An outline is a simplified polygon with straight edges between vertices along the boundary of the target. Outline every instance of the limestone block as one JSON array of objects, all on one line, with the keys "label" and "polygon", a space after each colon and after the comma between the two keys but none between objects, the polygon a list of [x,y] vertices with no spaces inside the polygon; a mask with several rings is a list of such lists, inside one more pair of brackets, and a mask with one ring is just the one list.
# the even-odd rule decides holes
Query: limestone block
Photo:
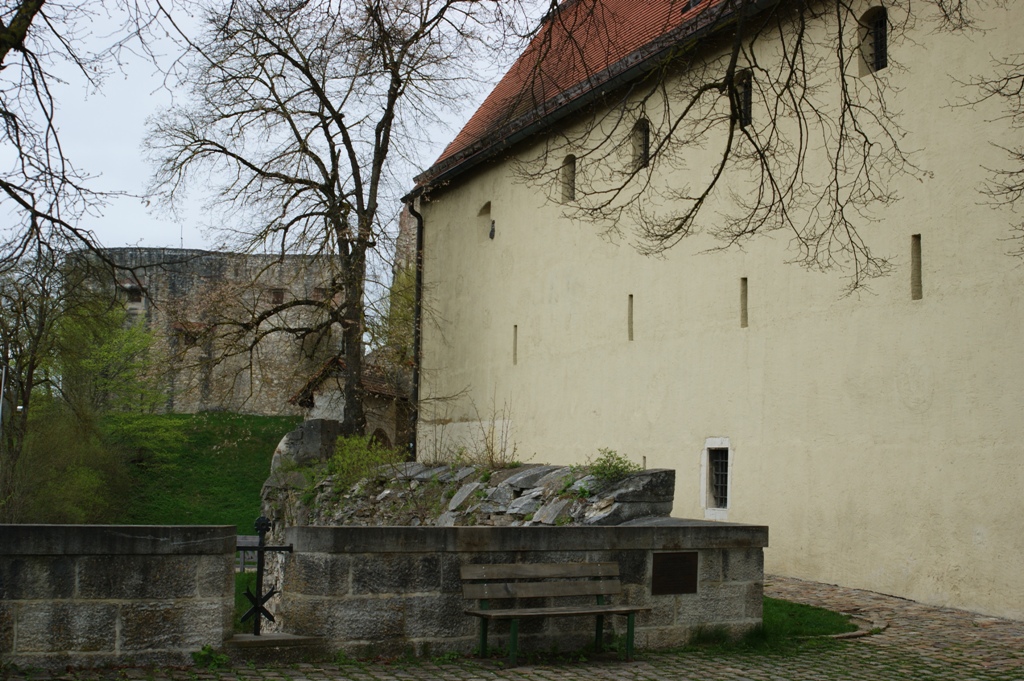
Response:
[{"label": "limestone block", "polygon": [[733,620],[743,619],[745,615],[747,593],[744,585],[731,586],[723,583],[719,588],[713,590],[707,589],[697,595],[696,610],[700,623],[721,623]]},{"label": "limestone block", "polygon": [[77,563],[78,597],[89,599],[101,599],[105,598],[124,599],[176,598],[196,596],[198,556],[170,556],[122,555],[118,556],[81,556]]},{"label": "limestone block", "polygon": [[563,499],[555,498],[543,505],[535,514],[533,518],[535,522],[550,525],[555,525],[560,518],[569,517],[568,508],[571,503],[571,499]]},{"label": "limestone block", "polygon": [[569,488],[569,492],[575,494],[585,493],[589,496],[594,496],[604,488],[608,486],[592,475],[587,475],[573,483]]},{"label": "limestone block", "polygon": [[691,628],[684,626],[675,626],[636,632],[635,641],[637,649],[658,649],[675,648],[685,645],[689,640],[691,633]]},{"label": "limestone block", "polygon": [[0,600],[0,659],[13,651],[14,639],[14,626],[15,614],[18,606],[8,601]]},{"label": "limestone block", "polygon": [[615,551],[586,559],[592,561],[613,561],[619,564],[620,572],[620,580],[626,589],[641,587],[644,592],[649,594],[650,588],[650,578],[651,562],[650,553],[645,551],[625,550],[627,551]]},{"label": "limestone block", "polygon": [[223,609],[233,607],[231,602],[226,603],[191,600],[134,602],[121,606],[120,648],[121,652],[167,649],[197,650],[206,645],[219,646],[224,639],[223,622]]},{"label": "limestone block", "polygon": [[442,553],[441,558],[441,592],[447,594],[457,594],[461,600],[462,584],[460,570],[462,563],[462,557],[456,553]]},{"label": "limestone block", "polygon": [[342,596],[349,592],[350,557],[343,554],[306,553],[300,552],[292,554],[286,559],[284,571],[284,590],[292,593],[315,596]]},{"label": "limestone block", "polygon": [[59,556],[43,556],[9,557],[5,556],[0,559],[0,600],[41,599],[60,599],[72,597],[75,583],[74,558]]},{"label": "limestone block", "polygon": [[38,601],[20,603],[18,612],[16,653],[69,651],[90,652],[114,650],[117,615],[117,604],[94,603],[79,601]]},{"label": "limestone block", "polygon": [[479,489],[483,487],[482,483],[477,482],[473,482],[462,486],[455,494],[449,502],[448,510],[453,511],[457,510]]},{"label": "limestone block", "polygon": [[724,549],[721,554],[722,568],[722,574],[721,578],[725,581],[758,581],[763,579],[763,550],[759,548],[740,549]]},{"label": "limestone block", "polygon": [[436,519],[435,525],[441,527],[454,527],[460,517],[459,513],[451,511],[445,511]]},{"label": "limestone block", "polygon": [[515,498],[515,492],[511,487],[500,485],[500,486],[490,489],[487,494],[486,499],[495,504],[506,506]]},{"label": "limestone block", "polygon": [[412,479],[419,482],[428,482],[435,479],[438,479],[448,471],[448,466],[435,466],[433,467],[426,467],[421,471],[413,476]]},{"label": "limestone block", "polygon": [[535,482],[535,486],[544,488],[546,492],[552,494],[560,492],[568,479],[572,476],[571,468],[564,466],[556,467],[556,468]]},{"label": "limestone block", "polygon": [[438,591],[441,585],[441,562],[438,553],[418,553],[396,554],[380,553],[382,554],[364,554],[352,556],[352,594],[375,594]]},{"label": "limestone block", "polygon": [[561,467],[548,465],[543,465],[525,469],[510,476],[505,480],[503,484],[518,490],[533,488],[539,480]]},{"label": "limestone block", "polygon": [[492,486],[499,486],[508,479],[523,472],[537,467],[537,464],[526,464],[519,467],[493,470],[488,482]]},{"label": "limestone block", "polygon": [[224,556],[199,556],[197,565],[198,579],[198,597],[219,597],[232,598],[234,587],[234,555]]},{"label": "limestone block", "polygon": [[471,475],[477,470],[472,466],[464,466],[458,468],[448,467],[445,472],[438,476],[438,481],[443,483],[460,482]]},{"label": "limestone block", "polygon": [[[649,605],[653,608],[649,611],[638,613],[636,622],[638,627],[651,627],[672,626],[676,624],[676,596],[657,596],[652,598]],[[630,600],[630,604],[641,604]]]},{"label": "limestone block", "polygon": [[541,506],[541,500],[535,496],[524,496],[514,500],[509,504],[507,512],[509,515],[524,516],[536,512]]},{"label": "limestone block", "polygon": [[278,623],[280,623],[280,631],[299,636],[323,636],[325,631],[325,613],[330,612],[332,606],[336,599],[328,599],[316,597],[296,596],[286,590],[281,596],[276,609],[272,610]]},{"label": "limestone block", "polygon": [[407,615],[406,607],[409,597],[367,598],[350,597],[331,601],[328,606],[320,608],[312,615],[322,623],[322,635],[331,640],[364,640],[378,642],[385,639],[401,638],[404,633]]},{"label": "limestone block", "polygon": [[761,620],[763,616],[763,609],[764,595],[763,582],[758,581],[747,585],[744,601],[744,612],[746,617]]},{"label": "limestone block", "polygon": [[723,561],[722,554],[726,549],[713,549],[710,548],[699,551],[698,572],[698,582],[721,582],[723,573],[722,568]]},{"label": "limestone block", "polygon": [[429,637],[452,638],[472,635],[476,629],[477,620],[464,614],[464,610],[470,602],[462,598],[460,594],[443,595],[439,594],[434,596],[415,597],[407,600],[407,613],[405,632],[406,637],[419,638]]},{"label": "limestone block", "polygon": [[667,502],[671,503],[674,499],[675,479],[675,471],[671,469],[652,469],[637,473],[629,476],[615,485],[614,489],[606,494],[619,502],[645,502],[650,503]]},{"label": "limestone block", "polygon": [[627,521],[650,516],[662,516],[667,515],[671,512],[672,502],[661,502],[649,503],[645,502],[627,503],[615,502],[608,506],[596,504],[584,515],[583,524],[588,525],[617,525]]}]

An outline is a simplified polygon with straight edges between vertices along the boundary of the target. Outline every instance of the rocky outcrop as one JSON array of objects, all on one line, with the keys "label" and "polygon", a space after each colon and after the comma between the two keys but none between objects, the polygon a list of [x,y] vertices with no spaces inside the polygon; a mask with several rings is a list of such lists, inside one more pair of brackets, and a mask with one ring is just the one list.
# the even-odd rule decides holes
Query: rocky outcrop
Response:
[{"label": "rocky outcrop", "polygon": [[493,471],[471,466],[432,466],[411,462],[385,467],[348,489],[338,490],[331,476],[311,482],[305,474],[275,469],[264,488],[264,504],[267,515],[282,525],[420,526],[424,525],[451,526],[617,525],[637,519],[669,516],[672,506],[675,478],[673,469],[646,470],[613,482],[604,481],[588,474],[585,467],[530,465]]}]

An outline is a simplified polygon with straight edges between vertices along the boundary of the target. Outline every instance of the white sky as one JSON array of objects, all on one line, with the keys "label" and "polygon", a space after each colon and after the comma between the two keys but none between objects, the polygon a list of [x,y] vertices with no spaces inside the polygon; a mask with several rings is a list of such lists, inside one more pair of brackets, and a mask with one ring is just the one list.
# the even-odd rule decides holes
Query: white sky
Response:
[{"label": "white sky", "polygon": [[91,184],[94,189],[125,192],[135,195],[117,198],[104,208],[102,218],[87,217],[82,225],[94,232],[102,245],[109,247],[127,246],[205,248],[211,243],[200,232],[197,215],[178,223],[145,206],[142,199],[151,171],[142,154],[146,118],[170,104],[171,94],[160,88],[162,79],[152,66],[140,59],[126,66],[126,74],[116,72],[109,74],[100,92],[90,92],[77,77],[58,90],[60,135],[67,155],[81,171],[96,176]]},{"label": "white sky", "polygon": [[[152,64],[140,57],[124,65],[124,73],[115,70],[107,76],[100,91],[91,93],[79,74],[67,70],[68,83],[55,86],[59,108],[57,119],[65,153],[79,170],[95,177],[90,186],[97,190],[126,192],[131,195],[113,199],[102,211],[102,217],[88,217],[80,224],[94,233],[100,244],[106,247],[124,246],[210,248],[216,239],[203,228],[202,196],[191,197],[181,220],[175,220],[160,206],[149,207],[142,199],[152,171],[142,152],[147,118],[170,105],[173,95],[162,87],[163,77]],[[490,90],[483,88],[449,124],[452,130],[424,136],[431,141],[422,148],[422,162],[427,165],[435,159]],[[413,175],[421,169],[409,168],[408,184],[411,189]],[[397,213],[398,207],[384,206],[384,214]],[[495,81],[501,74],[496,72],[491,79]]]}]

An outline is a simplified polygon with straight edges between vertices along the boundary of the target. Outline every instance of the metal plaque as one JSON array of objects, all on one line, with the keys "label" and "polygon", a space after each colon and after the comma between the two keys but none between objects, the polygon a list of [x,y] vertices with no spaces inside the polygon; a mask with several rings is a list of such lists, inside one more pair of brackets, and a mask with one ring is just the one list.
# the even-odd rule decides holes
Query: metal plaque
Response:
[{"label": "metal plaque", "polygon": [[666,552],[653,554],[652,577],[652,595],[687,594],[697,593],[698,554],[695,550],[687,552]]}]

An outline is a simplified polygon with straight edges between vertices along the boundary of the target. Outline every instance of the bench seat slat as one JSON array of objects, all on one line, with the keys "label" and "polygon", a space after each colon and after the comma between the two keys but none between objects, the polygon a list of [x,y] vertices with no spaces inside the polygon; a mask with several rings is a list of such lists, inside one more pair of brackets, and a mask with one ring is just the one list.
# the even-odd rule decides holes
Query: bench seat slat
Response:
[{"label": "bench seat slat", "polygon": [[585,563],[551,564],[538,563],[530,564],[477,564],[461,566],[461,579],[466,580],[486,580],[552,578],[619,577],[619,565],[615,562],[591,562]]},{"label": "bench seat slat", "polygon": [[652,608],[643,606],[613,605],[593,606],[569,606],[532,608],[484,609],[466,609],[464,613],[491,620],[504,619],[516,619],[534,617],[549,617],[591,615],[622,615],[650,610]]},{"label": "bench seat slat", "polygon": [[621,583],[617,580],[602,580],[598,581],[491,583],[463,584],[463,593],[466,598],[485,599],[528,598],[576,596],[618,595],[622,592]]}]

